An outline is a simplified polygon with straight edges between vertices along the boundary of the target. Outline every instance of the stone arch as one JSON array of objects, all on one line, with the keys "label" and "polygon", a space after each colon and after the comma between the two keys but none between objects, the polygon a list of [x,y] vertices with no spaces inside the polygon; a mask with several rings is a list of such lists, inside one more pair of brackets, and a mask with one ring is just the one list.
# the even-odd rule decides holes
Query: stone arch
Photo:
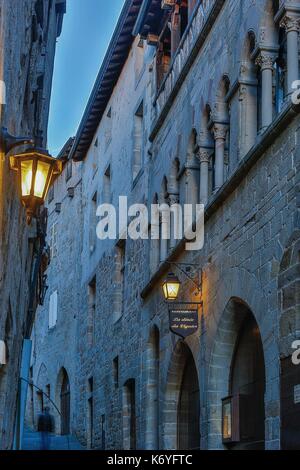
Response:
[{"label": "stone arch", "polygon": [[66,369],[62,366],[57,377],[55,393],[56,401],[55,401],[60,411],[59,421],[56,427],[58,432],[62,434],[69,434],[70,430],[71,413],[70,406],[71,401],[70,398],[71,393],[69,376]]},{"label": "stone arch", "polygon": [[224,74],[219,82],[215,99],[214,109],[213,114],[214,121],[223,123],[229,123],[229,109],[228,104],[226,100],[226,96],[230,88],[230,81],[228,75]]},{"label": "stone arch", "polygon": [[[203,295],[209,297],[206,306],[206,327],[209,332],[209,340],[206,346],[205,361],[208,365],[207,376],[206,410],[207,434],[203,435],[203,444],[209,448],[223,448],[221,434],[221,400],[228,389],[228,374],[224,374],[222,362],[218,364],[218,354],[214,355],[221,342],[225,343],[223,349],[226,356],[232,356],[232,348],[228,351],[226,343],[227,325],[232,323],[232,316],[229,315],[230,311],[227,307],[231,299],[242,299],[242,303],[248,307],[254,316],[259,328],[263,347],[266,371],[265,417],[265,438],[266,448],[279,448],[279,440],[275,431],[280,415],[279,405],[280,401],[279,371],[278,328],[277,311],[270,309],[267,297],[255,275],[251,274],[245,269],[233,268],[226,271],[226,277],[221,268],[219,274],[222,281],[218,284],[217,293],[212,296],[208,295],[210,287],[206,282],[203,287]],[[214,378],[221,369],[222,373],[218,383],[214,383]],[[214,374],[212,367],[216,367]],[[218,386],[221,388],[218,393]]]},{"label": "stone arch", "polygon": [[[194,448],[200,448],[200,414],[199,381],[197,369],[193,354],[186,342],[178,341],[175,346],[171,358],[167,374],[164,398],[163,421],[163,447],[166,449],[176,449],[182,446],[188,448],[188,445],[182,445],[180,441],[181,439],[181,434],[187,438],[197,442]],[[189,392],[194,394],[194,401],[193,399],[194,408],[192,411],[183,409],[182,400],[187,400],[182,395],[188,391],[185,387],[196,386],[187,382],[192,376],[197,383],[197,390],[189,390]],[[188,423],[187,429],[181,429],[182,423],[184,427],[187,421]],[[189,421],[192,416],[193,422]],[[188,412],[188,417],[185,416]]]},{"label": "stone arch", "polygon": [[34,390],[34,405],[36,420],[38,416],[38,415],[43,412],[44,408],[47,404],[48,407],[48,401],[42,392],[46,392],[46,386],[48,383],[48,373],[46,365],[42,362],[39,368],[36,380],[36,384],[38,388],[38,389]]},{"label": "stone arch", "polygon": [[261,95],[260,72],[252,56],[256,46],[256,36],[254,30],[249,30],[244,41],[240,63],[239,109],[239,121],[238,125],[239,131],[239,141],[238,158],[241,158],[252,148],[256,141],[257,133],[259,124],[258,117],[261,113]]},{"label": "stone arch", "polygon": [[[210,360],[208,374],[207,410],[208,416],[208,447],[211,449],[220,449],[224,448],[222,441],[222,399],[232,394],[232,374],[235,358],[241,335],[246,324],[251,320],[256,324],[260,334],[259,326],[252,309],[248,305],[245,301],[237,297],[231,297],[224,310],[218,325],[217,332],[213,344]],[[261,353],[265,369],[265,361],[262,340],[261,343]],[[265,394],[263,389],[262,394]]]},{"label": "stone arch", "polygon": [[241,58],[240,75],[242,79],[249,79],[251,80],[256,79],[258,67],[255,65],[255,61],[253,60],[252,55],[256,47],[257,42],[256,35],[254,30],[250,29],[245,37],[241,53]]},{"label": "stone arch", "polygon": [[149,450],[154,449],[159,449],[159,388],[160,366],[160,333],[159,329],[156,325],[152,325],[146,347],[146,393],[146,411],[145,434],[145,448]]}]

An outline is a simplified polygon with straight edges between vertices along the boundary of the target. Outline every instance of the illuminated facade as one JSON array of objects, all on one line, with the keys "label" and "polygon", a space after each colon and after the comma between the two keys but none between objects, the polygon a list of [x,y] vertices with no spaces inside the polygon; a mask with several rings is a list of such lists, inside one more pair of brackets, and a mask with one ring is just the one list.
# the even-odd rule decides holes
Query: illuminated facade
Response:
[{"label": "illuminated facade", "polygon": [[[80,270],[75,291],[79,293],[76,308],[67,309],[63,252],[59,251],[52,265],[52,281],[61,265],[58,292],[58,316],[57,333],[52,332],[53,357],[49,359],[49,342],[36,341],[33,380],[37,379],[42,364],[50,371],[50,361],[60,356],[55,372],[47,374],[51,389],[56,389],[60,367],[64,367],[70,376],[71,412],[71,430],[87,447],[137,449],[261,449],[300,448],[299,406],[296,387],[300,382],[300,368],[292,363],[293,341],[299,339],[299,164],[300,160],[299,107],[291,102],[292,83],[299,77],[299,43],[300,3],[294,2],[216,0],[188,1],[128,0],[125,5],[83,119],[69,154],[81,176],[80,214],[74,221],[74,239],[82,236],[80,245],[67,256]],[[117,203],[119,195],[127,195],[130,203],[203,203],[205,207],[205,245],[200,252],[184,251],[184,240],[116,240],[96,241],[96,206],[103,202]],[[193,263],[192,277],[202,270],[202,293],[203,309],[199,309],[199,330],[182,342],[169,331],[168,309],[162,294],[162,282],[171,270],[181,281],[181,301],[193,300],[195,287],[173,264],[174,263]],[[67,347],[55,346],[55,335],[62,335],[77,351],[76,359],[71,357]],[[64,322],[76,315],[76,337],[69,337]],[[38,317],[36,328],[42,327],[39,318],[48,316],[49,297]],[[70,229],[70,219],[61,218],[60,234]],[[50,204],[64,204],[61,195]]]}]

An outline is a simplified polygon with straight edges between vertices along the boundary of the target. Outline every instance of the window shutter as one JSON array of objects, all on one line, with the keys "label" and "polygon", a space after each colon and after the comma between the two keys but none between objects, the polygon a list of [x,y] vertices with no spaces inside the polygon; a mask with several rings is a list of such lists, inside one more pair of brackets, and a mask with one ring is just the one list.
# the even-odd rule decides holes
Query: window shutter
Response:
[{"label": "window shutter", "polygon": [[56,291],[51,294],[49,304],[49,329],[53,328],[56,325],[57,321],[57,291]]}]

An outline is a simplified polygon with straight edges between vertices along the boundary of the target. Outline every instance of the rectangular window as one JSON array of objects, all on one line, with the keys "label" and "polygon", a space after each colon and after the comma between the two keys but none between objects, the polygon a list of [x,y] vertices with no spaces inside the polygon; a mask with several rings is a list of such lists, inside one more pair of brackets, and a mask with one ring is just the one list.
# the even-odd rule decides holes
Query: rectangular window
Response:
[{"label": "rectangular window", "polygon": [[113,303],[113,312],[114,322],[118,321],[121,316],[122,316],[124,308],[124,303],[125,281],[125,253],[126,247],[125,240],[123,240],[116,246],[115,265],[115,277],[114,279],[115,287]]},{"label": "rectangular window", "polygon": [[98,200],[97,192],[95,192],[92,197],[90,211],[90,217],[89,238],[90,254],[91,254],[95,251],[97,239],[96,231],[97,223],[97,218],[96,214],[97,210],[97,198]]},{"label": "rectangular window", "polygon": [[114,358],[113,363],[113,377],[115,389],[117,389],[119,385],[119,358],[118,356]]},{"label": "rectangular window", "polygon": [[58,295],[57,291],[56,291],[51,294],[49,302],[49,329],[53,328],[56,324],[57,322],[57,318],[58,300]]},{"label": "rectangular window", "polygon": [[111,203],[112,196],[111,193],[111,169],[110,165],[108,165],[104,173],[103,180],[102,200],[103,203]]},{"label": "rectangular window", "polygon": [[106,125],[105,136],[105,151],[108,147],[112,139],[112,111],[111,106],[107,112],[105,124]]},{"label": "rectangular window", "polygon": [[136,394],[135,385],[135,379],[129,379],[124,386],[123,393],[123,450],[136,450],[136,413],[135,392]]},{"label": "rectangular window", "polygon": [[139,106],[135,114],[134,119],[133,142],[133,181],[139,173],[143,165],[143,134],[144,122],[143,124],[144,111],[143,100]]},{"label": "rectangular window", "polygon": [[105,414],[101,415],[101,436],[102,450],[105,450],[106,444],[105,427]]},{"label": "rectangular window", "polygon": [[88,339],[89,345],[93,345],[94,343],[95,325],[96,303],[96,277],[94,277],[92,281],[89,283],[88,288],[88,327],[87,325],[88,331]]},{"label": "rectangular window", "polygon": [[50,231],[50,237],[49,241],[50,249],[50,259],[52,259],[56,256],[57,252],[57,222],[56,222],[51,226]]},{"label": "rectangular window", "polygon": [[70,160],[67,162],[66,169],[66,182],[70,180],[72,176],[72,160]]}]

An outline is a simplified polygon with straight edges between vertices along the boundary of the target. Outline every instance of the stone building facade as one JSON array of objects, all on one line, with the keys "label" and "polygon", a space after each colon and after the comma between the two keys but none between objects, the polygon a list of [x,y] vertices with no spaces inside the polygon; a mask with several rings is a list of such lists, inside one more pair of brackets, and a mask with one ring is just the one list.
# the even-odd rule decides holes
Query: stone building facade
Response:
[{"label": "stone building facade", "polygon": [[[58,287],[57,327],[47,332],[46,319],[49,315],[49,299],[38,313],[33,381],[38,381],[41,368],[62,409],[72,408],[70,413],[62,413],[62,427],[76,434],[83,444],[93,448],[163,449],[283,449],[300,448],[299,401],[300,368],[292,362],[293,342],[299,339],[299,183],[300,133],[299,107],[292,83],[299,78],[299,47],[300,1],[250,1],[221,0],[183,1],[127,0],[125,4],[68,158],[73,162],[81,189],[75,192],[74,207],[66,215],[62,205],[58,235],[66,244],[52,261],[49,294]],[[118,209],[119,196],[128,196],[128,203],[148,204],[203,203],[205,210],[205,236],[203,250],[186,251],[186,240],[115,239],[97,240],[95,231],[98,220],[96,210],[100,203],[112,203]],[[161,284],[170,270],[181,280],[180,300],[184,302],[202,301],[197,332],[183,341],[169,331],[168,307],[162,297]],[[202,292],[197,294],[192,280],[202,272]],[[66,406],[62,375],[68,377],[69,393]],[[59,192],[54,202],[60,203],[67,197]],[[149,225],[149,231],[164,228],[162,217],[157,228]],[[56,182],[66,190],[64,175]],[[181,271],[186,264],[190,266],[187,276]],[[58,216],[54,211],[50,223]]]},{"label": "stone building facade", "polygon": [[[44,146],[46,146],[47,130],[54,57],[57,38],[60,34],[65,6],[65,1],[57,0],[53,2],[46,0],[22,0],[12,1],[0,0],[0,43],[1,55],[0,68],[1,108],[0,115],[1,127],[6,127],[11,134],[18,136],[35,136],[39,133],[43,134]],[[29,312],[29,287],[33,270],[36,230],[33,223],[30,228],[26,223],[26,215],[20,201],[17,175],[9,170],[8,160],[2,145],[0,164],[0,308],[0,340],[5,344],[4,359],[5,364],[0,364],[0,448],[9,449],[12,445],[20,367],[22,341],[31,328]]]}]

